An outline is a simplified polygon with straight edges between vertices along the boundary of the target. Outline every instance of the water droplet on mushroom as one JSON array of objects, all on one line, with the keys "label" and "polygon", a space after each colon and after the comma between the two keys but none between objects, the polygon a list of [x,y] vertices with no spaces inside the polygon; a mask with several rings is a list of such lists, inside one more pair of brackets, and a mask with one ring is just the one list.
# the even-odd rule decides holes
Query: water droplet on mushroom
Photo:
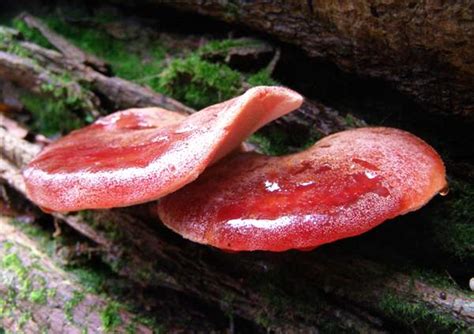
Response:
[{"label": "water droplet on mushroom", "polygon": [[195,131],[195,127],[190,125],[187,125],[183,127],[179,127],[173,132],[176,134],[181,134],[193,131],[194,129]]},{"label": "water droplet on mushroom", "polygon": [[151,140],[151,142],[156,143],[161,142],[165,142],[169,141],[169,137],[165,135],[161,135],[157,136]]},{"label": "water droplet on mushroom", "polygon": [[276,182],[274,182],[266,180],[264,183],[265,187],[265,189],[269,192],[273,192],[281,190],[280,185]]},{"label": "water droplet on mushroom", "polygon": [[442,189],[440,190],[439,195],[444,196],[446,196],[449,192],[449,185],[447,185]]},{"label": "water droplet on mushroom", "polygon": [[317,182],[311,180],[310,181],[306,181],[297,183],[297,186],[300,187],[306,187],[312,185],[313,185]]},{"label": "water droplet on mushroom", "polygon": [[375,179],[373,178],[377,177],[377,173],[370,171],[365,171],[365,176],[369,179]]}]

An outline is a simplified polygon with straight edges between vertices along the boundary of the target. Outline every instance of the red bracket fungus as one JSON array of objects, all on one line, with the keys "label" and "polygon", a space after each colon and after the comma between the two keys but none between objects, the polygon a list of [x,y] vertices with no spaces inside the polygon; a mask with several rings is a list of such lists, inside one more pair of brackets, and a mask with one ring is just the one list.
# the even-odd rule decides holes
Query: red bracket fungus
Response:
[{"label": "red bracket fungus", "polygon": [[326,137],[304,152],[282,157],[272,157],[251,153],[241,153],[225,159],[206,170],[199,179],[160,201],[156,209],[165,225],[190,240],[232,251],[246,251],[257,250],[280,251],[291,249],[310,249],[326,243],[364,233],[388,219],[420,208],[446,186],[444,165],[437,153],[421,139],[401,130],[386,128],[363,128],[342,132]]},{"label": "red bracket fungus", "polygon": [[127,206],[157,199],[178,189],[197,178],[207,166],[221,158],[239,146],[244,139],[265,124],[299,107],[302,102],[302,96],[288,89],[281,87],[254,87],[241,96],[225,102],[208,107],[188,117],[158,108],[135,109],[118,112],[101,119],[89,126],[73,132],[49,146],[30,163],[23,172],[29,198],[47,211],[73,211],[85,209],[107,208]]}]

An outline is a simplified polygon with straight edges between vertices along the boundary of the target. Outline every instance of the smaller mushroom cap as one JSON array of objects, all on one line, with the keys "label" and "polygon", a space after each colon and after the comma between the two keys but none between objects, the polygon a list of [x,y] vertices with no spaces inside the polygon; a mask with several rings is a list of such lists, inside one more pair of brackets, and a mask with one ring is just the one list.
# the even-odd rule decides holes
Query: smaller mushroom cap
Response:
[{"label": "smaller mushroom cap", "polygon": [[156,210],[164,224],[187,239],[227,250],[238,251],[266,250],[271,251],[282,251],[290,249],[308,249],[343,238],[354,236],[366,232],[386,220],[420,208],[446,186],[444,165],[438,154],[422,140],[407,132],[389,128],[362,128],[342,132],[326,137],[307,150],[296,154],[280,157],[265,156],[254,153],[241,153],[223,160],[211,167],[193,183],[162,199],[157,205]]},{"label": "smaller mushroom cap", "polygon": [[284,87],[255,87],[238,97],[206,108],[188,117],[159,108],[134,109],[115,113],[99,120],[87,127],[73,132],[49,146],[34,159],[26,168],[23,173],[29,198],[47,211],[70,211],[128,206],[154,200],[172,192],[197,178],[207,166],[226,155],[239,146],[244,139],[263,125],[299,107],[302,102],[302,96]]}]

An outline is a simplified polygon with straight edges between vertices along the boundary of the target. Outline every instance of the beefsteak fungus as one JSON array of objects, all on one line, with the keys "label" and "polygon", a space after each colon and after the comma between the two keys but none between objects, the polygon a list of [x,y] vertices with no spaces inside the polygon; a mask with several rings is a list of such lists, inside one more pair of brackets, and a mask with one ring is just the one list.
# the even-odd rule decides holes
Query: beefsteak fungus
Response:
[{"label": "beefsteak fungus", "polygon": [[135,109],[114,113],[85,128],[75,131],[47,147],[27,166],[23,173],[29,198],[46,210],[66,212],[87,209],[122,207],[154,200],[173,192],[197,178],[207,166],[221,158],[236,148],[252,133],[267,123],[299,107],[303,100],[302,96],[291,90],[281,87],[262,87],[250,88],[245,94],[222,103],[208,107],[188,117],[158,108]]},{"label": "beefsteak fungus", "polygon": [[222,160],[207,170],[199,179],[176,192],[162,199],[157,205],[157,211],[164,224],[184,237],[193,241],[232,251],[250,251],[255,250],[284,251],[290,249],[308,249],[343,238],[354,236],[366,232],[386,220],[420,208],[446,186],[445,169],[442,161],[434,149],[420,139],[404,131],[388,128],[361,128],[342,132],[326,137],[304,152],[282,157],[273,157],[250,153],[241,153]]}]

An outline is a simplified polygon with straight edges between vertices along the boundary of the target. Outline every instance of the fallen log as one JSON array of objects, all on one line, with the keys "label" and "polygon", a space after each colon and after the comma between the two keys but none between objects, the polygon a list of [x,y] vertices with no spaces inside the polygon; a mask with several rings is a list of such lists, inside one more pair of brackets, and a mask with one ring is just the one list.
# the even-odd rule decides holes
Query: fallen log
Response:
[{"label": "fallen log", "polygon": [[27,13],[21,13],[18,18],[24,21],[30,28],[39,30],[42,35],[46,37],[47,40],[67,58],[77,63],[89,66],[102,73],[106,73],[110,72],[110,68],[108,64],[94,55],[88,54],[67,41],[65,38],[51,30],[41,21]]},{"label": "fallen log", "polygon": [[[164,95],[155,92],[148,88],[117,77],[110,77],[71,62],[59,53],[52,50],[49,50],[28,42],[21,42],[20,45],[29,51],[38,62],[44,66],[55,66],[63,70],[71,71],[78,79],[90,83],[95,90],[112,104],[114,109],[124,109],[137,107],[160,106],[167,109],[188,114],[194,113],[196,111],[181,103]],[[292,128],[294,130],[313,129],[320,134],[325,135],[348,128],[350,127],[347,120],[342,117],[337,111],[326,106],[316,101],[306,100],[302,107],[295,111],[275,121],[275,124],[286,129]],[[353,121],[357,127],[366,124],[357,118],[353,117]]]},{"label": "fallen log", "polygon": [[[261,254],[225,254],[182,240],[160,226],[156,218],[150,215],[146,206],[127,209],[79,213],[74,215],[54,215],[60,220],[100,246],[103,260],[116,272],[144,286],[164,286],[196,297],[207,302],[219,305],[225,312],[241,316],[266,328],[280,330],[313,330],[338,322],[337,329],[353,329],[371,331],[382,331],[388,328],[409,328],[416,325],[420,328],[444,328],[448,330],[468,327],[472,322],[472,303],[469,296],[458,290],[437,287],[421,279],[392,270],[381,264],[351,256],[335,247],[324,247],[313,253]],[[41,67],[54,67],[58,70],[67,70],[87,82],[87,78],[99,78],[105,87],[111,89],[106,93],[119,105],[130,103],[124,107],[141,105],[139,101],[164,101],[150,99],[160,95],[136,85],[137,90],[131,89],[128,81],[118,79],[124,84],[122,90],[109,83],[110,78],[95,71],[87,66],[70,61],[60,53],[30,44],[30,52]],[[25,164],[34,153],[29,154],[28,144],[21,139],[8,146],[17,153],[5,153],[10,161],[3,160],[0,177],[20,191],[24,188],[18,169]],[[348,126],[336,112],[325,108],[317,118],[318,106],[304,114],[304,118],[297,116],[289,124],[301,123],[303,127],[327,116],[329,121],[321,123],[322,134]],[[7,131],[0,131],[0,148],[8,152],[7,145],[3,144],[12,140]],[[124,94],[123,89],[137,99],[120,101]],[[404,319],[399,315],[404,312],[411,313]]]},{"label": "fallen log", "polygon": [[[56,73],[69,73],[78,81],[91,84],[93,89],[104,98],[112,103],[112,110],[146,106],[159,106],[171,110],[190,113],[194,111],[177,101],[155,92],[150,89],[130,82],[117,77],[109,77],[80,64],[71,61],[59,53],[52,50],[45,49],[31,43],[22,43],[22,47],[31,53],[31,58],[23,57],[7,52],[0,51],[0,78],[10,81],[20,87],[40,95],[50,95],[52,91],[45,91],[43,87],[47,85],[59,86]],[[82,108],[86,111],[98,109],[99,98],[83,88],[75,81],[70,80],[67,84],[67,88],[80,97],[80,100],[87,104]]]},{"label": "fallen log", "polygon": [[350,1],[336,2],[328,0],[292,1],[189,1],[176,3],[167,1],[155,0],[152,2],[217,18],[227,22],[244,25],[274,36],[281,40],[301,47],[310,56],[337,64],[342,69],[365,77],[380,78],[390,83],[400,91],[408,95],[428,110],[473,116],[474,110],[474,94],[472,90],[474,83],[474,43],[472,37],[472,26],[474,19],[471,1],[437,3],[385,1],[376,3],[366,0],[355,3]]},{"label": "fallen log", "polygon": [[[28,42],[20,42],[21,46],[30,52],[32,57],[47,68],[52,65],[60,69],[73,72],[79,80],[89,83],[95,91],[111,105],[113,110],[137,107],[159,106],[171,110],[191,114],[194,110],[175,100],[129,81],[116,77],[110,77],[96,71],[85,64],[69,58],[67,52],[49,50]],[[286,130],[290,129],[296,132],[300,131],[307,132],[311,129],[318,135],[325,135],[348,128],[354,125],[359,126],[366,123],[352,116],[351,124],[336,111],[318,102],[307,100],[303,106],[298,110],[277,120],[274,124]],[[46,26],[40,19],[25,13],[20,17],[28,24],[35,21],[34,26],[41,26],[40,33],[53,44],[57,34]],[[61,45],[66,49],[78,49],[66,40],[62,38]],[[274,67],[273,62],[278,59],[279,51],[277,51],[276,56],[269,66]],[[314,133],[307,133],[306,137],[312,137]],[[18,37],[18,32],[13,35]]]},{"label": "fallen log", "polygon": [[97,333],[110,331],[119,332],[125,332],[127,328],[134,328],[136,333],[153,333],[156,328],[141,321],[138,315],[132,313],[110,299],[88,290],[81,285],[74,276],[58,267],[47,255],[42,252],[34,241],[9,223],[7,218],[0,216],[0,296],[0,324],[3,329],[12,332],[37,333],[41,332],[58,333],[78,333],[82,332]]},{"label": "fallen log", "polygon": [[81,111],[89,113],[95,117],[99,117],[99,102],[96,96],[87,90],[83,89],[77,82],[71,81],[65,81],[58,75],[39,66],[32,59],[21,57],[11,53],[0,51],[0,78],[11,82],[20,87],[39,95],[47,96],[53,98],[61,98],[65,100],[73,97],[79,101]]},{"label": "fallen log", "polygon": [[[89,211],[66,215],[54,213],[54,217],[67,224],[101,248],[103,261],[111,266],[114,271],[144,287],[164,287],[195,296],[202,300],[220,307],[227,313],[234,314],[266,327],[282,331],[289,329],[313,330],[327,322],[338,322],[341,328],[363,328],[376,331],[380,321],[360,310],[361,315],[340,308],[336,305],[326,304],[319,300],[318,305],[318,318],[313,320],[314,314],[306,314],[303,309],[293,314],[266,314],[274,311],[269,304],[272,297],[260,292],[258,286],[248,287],[247,279],[232,276],[218,270],[212,258],[215,255],[197,250],[204,257],[212,256],[200,264],[195,262],[193,257],[189,257],[187,252],[196,250],[183,249],[173,241],[169,242],[167,236],[156,232],[149,223],[130,214],[125,210],[104,210],[93,212]],[[7,183],[21,193],[25,194],[24,183],[17,167],[10,162],[0,158],[0,179],[4,179]],[[0,128],[0,147],[3,151],[2,142],[16,141],[18,145],[10,146],[16,153],[9,152],[9,156],[21,157],[15,162],[20,164],[27,159],[32,146],[20,139],[13,138],[5,131]],[[146,206],[134,208],[150,219]],[[262,310],[262,305],[269,309]]]},{"label": "fallen log", "polygon": [[[29,52],[31,59],[4,52],[0,54],[0,77],[10,81],[23,88],[42,95],[41,84],[50,81],[46,75],[50,72],[69,73],[76,81],[89,84],[91,88],[102,100],[101,106],[106,104],[110,110],[124,109],[136,107],[158,106],[171,110],[188,114],[196,111],[177,101],[162,94],[155,92],[148,88],[117,77],[109,77],[90,68],[69,59],[57,51],[46,49],[30,42],[19,42],[20,46]],[[287,132],[300,133],[312,132],[319,136],[325,135],[355,126],[360,126],[366,123],[354,117],[349,120],[343,117],[335,110],[316,101],[306,100],[301,108],[275,121],[273,125]],[[307,133],[305,137],[309,137],[313,134]]]},{"label": "fallen log", "polygon": [[[337,323],[339,329],[354,329],[372,331],[380,331],[386,328],[408,328],[414,324],[405,324],[398,314],[401,309],[414,311],[409,320],[431,328],[444,328],[448,330],[467,328],[474,323],[474,306],[471,297],[454,288],[441,288],[421,279],[390,269],[385,265],[346,254],[335,247],[324,247],[312,253],[291,252],[278,254],[252,253],[228,254],[183,240],[160,226],[157,218],[150,215],[146,205],[127,209],[88,211],[73,215],[56,216],[102,247],[103,251],[102,258],[119,274],[145,286],[162,286],[186,293],[213,304],[218,304],[222,309],[257,323],[269,329],[277,330],[322,328],[329,323]],[[1,177],[22,193],[22,179],[16,166],[3,163]],[[24,140],[13,138],[5,131],[0,131],[0,149],[4,150],[3,142],[16,141],[15,149],[20,151],[12,156],[28,157],[21,147],[31,147]],[[16,161],[21,164],[27,161]]]},{"label": "fallen log", "polygon": [[24,221],[20,222],[0,215],[0,297],[0,328],[9,332],[34,333],[147,333],[200,331],[201,332],[218,332],[226,328],[225,315],[216,314],[213,320],[206,312],[216,312],[205,305],[193,305],[186,297],[166,289],[159,289],[143,291],[131,282],[121,279],[112,273],[105,274],[95,269],[76,265],[64,267],[68,262],[66,248],[75,254],[92,251],[89,244],[81,243],[67,244],[64,238],[51,237],[35,223]]}]

